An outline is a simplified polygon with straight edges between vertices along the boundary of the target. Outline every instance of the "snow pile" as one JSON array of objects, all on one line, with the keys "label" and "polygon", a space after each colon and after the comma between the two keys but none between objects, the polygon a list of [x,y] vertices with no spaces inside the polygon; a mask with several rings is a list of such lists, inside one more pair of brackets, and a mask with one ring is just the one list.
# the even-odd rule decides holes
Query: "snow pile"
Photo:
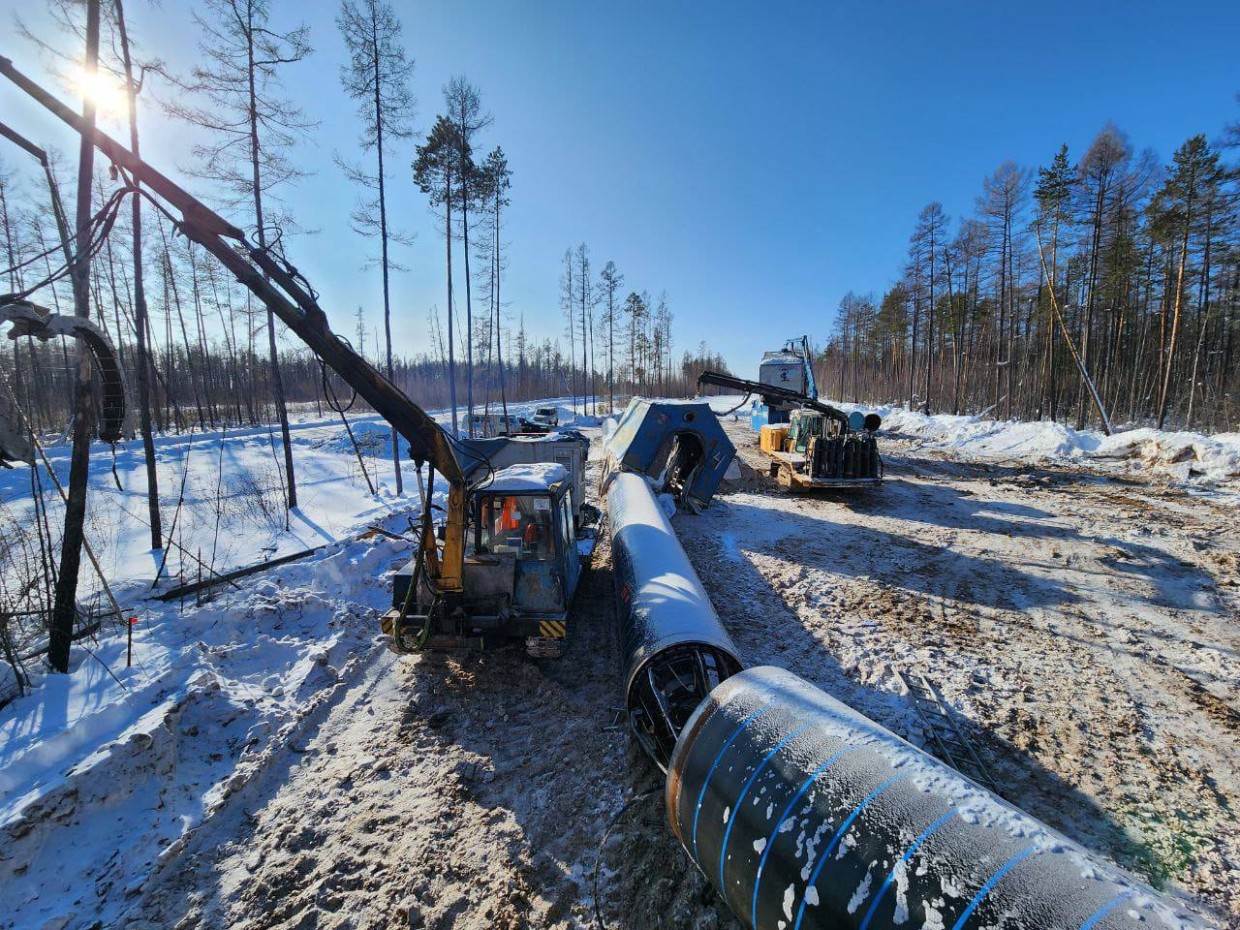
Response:
[{"label": "snow pile", "polygon": [[926,415],[895,407],[866,408],[860,405],[841,405],[844,409],[875,410],[883,417],[883,429],[922,441],[925,448],[949,451],[973,459],[1017,459],[1033,461],[1081,461],[1092,464],[1123,463],[1133,471],[1153,471],[1179,481],[1216,483],[1240,477],[1240,432],[1207,436],[1197,433],[1139,428],[1107,436],[1095,430],[1076,430],[1061,423],[986,420],[976,416]]},{"label": "snow pile", "polygon": [[313,723],[315,713],[376,649],[377,617],[389,599],[384,575],[408,554],[408,544],[380,536],[373,540],[336,545],[305,562],[294,563],[227,591],[217,602],[179,614],[176,604],[149,602],[138,609],[133,668],[126,669],[124,637],[106,637],[94,650],[96,659],[75,648],[71,674],[45,676],[32,693],[0,711],[0,914],[20,915],[20,926],[90,924],[89,916],[109,925],[126,898],[159,863],[176,854],[198,826]]},{"label": "snow pile", "polygon": [[1197,433],[1160,431],[1147,428],[1140,428],[1118,434],[1111,437],[1102,437],[1092,456],[1099,459],[1125,460],[1164,470],[1180,481],[1196,480],[1216,482],[1240,476],[1240,433],[1233,432],[1206,436]]},{"label": "snow pile", "polygon": [[553,463],[529,463],[508,466],[496,472],[491,481],[484,489],[499,493],[512,493],[545,491],[553,484],[567,480],[568,473],[564,465]]},{"label": "snow pile", "polygon": [[365,419],[350,423],[354,441],[349,438],[348,432],[341,428],[340,435],[329,441],[330,448],[335,452],[349,454],[354,452],[353,441],[365,453],[374,454],[376,450],[381,451],[390,447],[391,435],[391,428],[386,422],[378,419]]}]

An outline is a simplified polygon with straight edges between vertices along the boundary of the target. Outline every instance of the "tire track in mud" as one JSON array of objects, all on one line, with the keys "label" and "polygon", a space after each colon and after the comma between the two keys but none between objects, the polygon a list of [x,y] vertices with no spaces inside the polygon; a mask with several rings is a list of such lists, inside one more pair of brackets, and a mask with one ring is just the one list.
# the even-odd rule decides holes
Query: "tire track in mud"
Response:
[{"label": "tire track in mud", "polygon": [[[519,649],[401,657],[379,652],[310,738],[286,750],[139,893],[123,925],[130,928],[234,927],[238,930],[419,927],[435,930],[593,927],[592,872],[602,834],[630,796],[663,785],[657,770],[633,745],[623,721],[615,721],[620,689],[615,647],[610,551],[602,539],[573,606],[573,636],[559,661],[529,661]],[[708,930],[737,927],[666,829],[661,789],[618,822],[604,853],[599,886],[601,908],[609,927]]]}]

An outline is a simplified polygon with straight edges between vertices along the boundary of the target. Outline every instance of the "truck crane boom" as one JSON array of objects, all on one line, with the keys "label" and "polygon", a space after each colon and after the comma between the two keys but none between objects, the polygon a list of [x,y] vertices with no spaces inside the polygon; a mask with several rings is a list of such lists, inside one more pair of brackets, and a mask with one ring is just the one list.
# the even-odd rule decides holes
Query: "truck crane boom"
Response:
[{"label": "truck crane boom", "polygon": [[[90,139],[96,148],[137,185],[145,185],[150,193],[182,215],[175,225],[185,236],[213,255],[319,357],[345,380],[408,442],[411,456],[416,463],[428,462],[448,481],[449,493],[442,559],[430,558],[436,569],[435,586],[447,595],[462,592],[467,493],[466,475],[447,432],[405,394],[333,332],[311,288],[293,266],[280,257],[251,243],[243,232],[107,134],[86,124],[77,113],[15,68],[11,60],[0,55],[0,73],[73,130]],[[430,555],[435,546],[428,521],[424,521],[422,549]]]},{"label": "truck crane boom", "polygon": [[732,389],[759,396],[767,403],[791,403],[823,413],[839,422],[844,432],[850,431],[848,415],[837,408],[810,396],[778,386],[736,377],[712,371],[706,371],[699,375],[696,383],[700,386],[705,384]]}]

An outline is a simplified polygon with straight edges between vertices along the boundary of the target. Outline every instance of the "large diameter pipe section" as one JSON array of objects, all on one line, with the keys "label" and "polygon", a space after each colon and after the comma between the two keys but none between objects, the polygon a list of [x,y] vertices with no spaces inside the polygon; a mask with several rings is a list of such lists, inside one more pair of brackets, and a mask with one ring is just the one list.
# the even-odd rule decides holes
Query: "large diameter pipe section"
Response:
[{"label": "large diameter pipe section", "polygon": [[606,485],[618,614],[618,639],[624,679],[627,717],[639,744],[665,771],[679,733],[695,710],[718,684],[744,667],[645,476],[633,473],[616,473]]},{"label": "large diameter pipe section", "polygon": [[686,724],[670,761],[665,795],[672,829],[701,870],[746,927],[775,930],[909,930],[916,927],[943,930],[1157,930],[1205,928],[1181,908],[1089,854],[1060,835],[786,670],[761,666],[740,672],[717,687]]}]

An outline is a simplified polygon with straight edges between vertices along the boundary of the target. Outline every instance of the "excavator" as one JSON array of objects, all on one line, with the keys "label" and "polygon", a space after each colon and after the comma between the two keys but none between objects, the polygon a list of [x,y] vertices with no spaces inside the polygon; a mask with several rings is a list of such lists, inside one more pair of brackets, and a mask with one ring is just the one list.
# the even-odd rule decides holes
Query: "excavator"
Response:
[{"label": "excavator", "polygon": [[[91,143],[110,163],[131,196],[143,196],[172,221],[176,230],[211,254],[401,435],[415,464],[423,503],[414,558],[396,577],[392,608],[382,616],[381,628],[396,653],[416,652],[429,647],[473,646],[482,648],[524,638],[528,654],[538,658],[559,658],[568,632],[567,612],[582,570],[577,537],[587,531],[574,516],[572,490],[584,476],[554,460],[494,468],[488,454],[457,439],[332,331],[311,285],[281,253],[253,244],[245,233],[104,132],[93,126],[17,69],[9,59],[0,56],[0,74]],[[446,504],[441,522],[433,518],[436,478],[446,483]]]}]

